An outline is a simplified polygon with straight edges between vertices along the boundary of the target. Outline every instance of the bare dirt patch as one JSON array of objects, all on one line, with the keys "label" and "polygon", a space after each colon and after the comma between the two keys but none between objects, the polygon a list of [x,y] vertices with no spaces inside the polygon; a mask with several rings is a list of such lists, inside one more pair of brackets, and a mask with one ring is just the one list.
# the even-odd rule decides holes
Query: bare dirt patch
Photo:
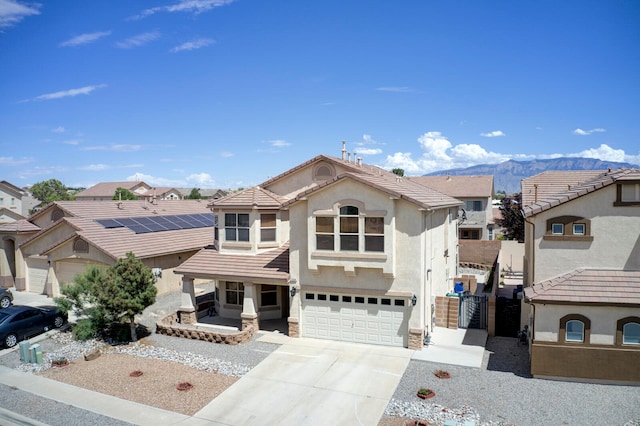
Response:
[{"label": "bare dirt patch", "polygon": [[[193,415],[240,378],[211,372],[202,371],[174,362],[138,357],[126,354],[103,354],[92,362],[79,359],[71,362],[69,366],[61,368],[52,368],[40,373],[44,377],[105,394],[159,408],[187,415]],[[186,391],[177,390],[177,384],[187,382],[194,386]],[[129,374],[134,371],[142,371],[142,375],[134,378]]]}]

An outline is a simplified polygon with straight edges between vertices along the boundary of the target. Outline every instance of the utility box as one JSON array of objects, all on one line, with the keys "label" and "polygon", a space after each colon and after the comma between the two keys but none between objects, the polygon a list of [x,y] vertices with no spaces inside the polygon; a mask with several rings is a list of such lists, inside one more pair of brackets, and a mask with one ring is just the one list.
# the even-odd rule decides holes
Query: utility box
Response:
[{"label": "utility box", "polygon": [[22,341],[20,342],[19,343],[19,349],[20,361],[26,363],[30,362],[29,347],[29,342],[27,341]]},{"label": "utility box", "polygon": [[35,344],[29,347],[29,355],[30,361],[31,363],[42,364],[43,362],[43,357],[41,349],[39,344]]}]

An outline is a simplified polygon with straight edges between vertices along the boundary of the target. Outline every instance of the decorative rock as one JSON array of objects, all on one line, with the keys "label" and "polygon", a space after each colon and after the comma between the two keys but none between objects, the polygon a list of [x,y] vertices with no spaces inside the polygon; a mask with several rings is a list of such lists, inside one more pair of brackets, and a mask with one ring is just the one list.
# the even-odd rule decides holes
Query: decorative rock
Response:
[{"label": "decorative rock", "polygon": [[94,360],[100,356],[101,354],[100,349],[97,349],[97,348],[84,355],[85,362],[86,361],[90,361]]}]

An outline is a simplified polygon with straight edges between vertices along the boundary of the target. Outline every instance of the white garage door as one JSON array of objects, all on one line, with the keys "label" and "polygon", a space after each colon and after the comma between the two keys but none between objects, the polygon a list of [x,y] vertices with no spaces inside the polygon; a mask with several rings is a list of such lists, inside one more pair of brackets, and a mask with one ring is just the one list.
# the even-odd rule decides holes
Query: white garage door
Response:
[{"label": "white garage door", "polygon": [[45,293],[45,286],[49,267],[47,260],[39,259],[27,259],[26,263],[28,270],[28,285],[27,289],[30,292],[41,294]]},{"label": "white garage door", "polygon": [[398,299],[382,297],[347,295],[340,295],[307,292],[302,294],[303,299],[302,332],[303,336],[317,338],[362,343],[406,347],[408,343],[408,328],[407,321],[408,317],[405,299]]}]

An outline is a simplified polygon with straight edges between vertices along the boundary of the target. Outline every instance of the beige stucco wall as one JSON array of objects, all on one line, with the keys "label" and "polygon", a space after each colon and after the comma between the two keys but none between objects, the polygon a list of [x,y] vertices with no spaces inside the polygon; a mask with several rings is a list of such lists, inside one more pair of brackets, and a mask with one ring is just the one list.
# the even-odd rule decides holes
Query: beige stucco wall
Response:
[{"label": "beige stucco wall", "polygon": [[[535,219],[535,232],[534,253],[531,259],[535,259],[535,283],[555,277],[579,268],[633,270],[640,270],[640,235],[637,231],[640,227],[640,207],[613,207],[616,196],[616,185],[611,185],[541,213],[530,219]],[[546,220],[563,215],[580,216],[591,220],[591,233],[594,241],[551,241],[542,239],[546,229]]]},{"label": "beige stucco wall", "polygon": [[590,344],[596,344],[613,345],[615,341],[616,329],[618,320],[629,316],[638,315],[638,309],[631,307],[581,306],[551,305],[535,304],[535,311],[534,339],[538,341],[555,342],[559,341],[558,335],[559,331],[560,319],[569,314],[578,314],[583,315],[591,321]]},{"label": "beige stucco wall", "polygon": [[510,240],[501,241],[499,257],[498,261],[499,261],[501,268],[506,270],[510,267],[513,272],[523,272],[524,268],[524,261],[525,245],[516,241]]}]

